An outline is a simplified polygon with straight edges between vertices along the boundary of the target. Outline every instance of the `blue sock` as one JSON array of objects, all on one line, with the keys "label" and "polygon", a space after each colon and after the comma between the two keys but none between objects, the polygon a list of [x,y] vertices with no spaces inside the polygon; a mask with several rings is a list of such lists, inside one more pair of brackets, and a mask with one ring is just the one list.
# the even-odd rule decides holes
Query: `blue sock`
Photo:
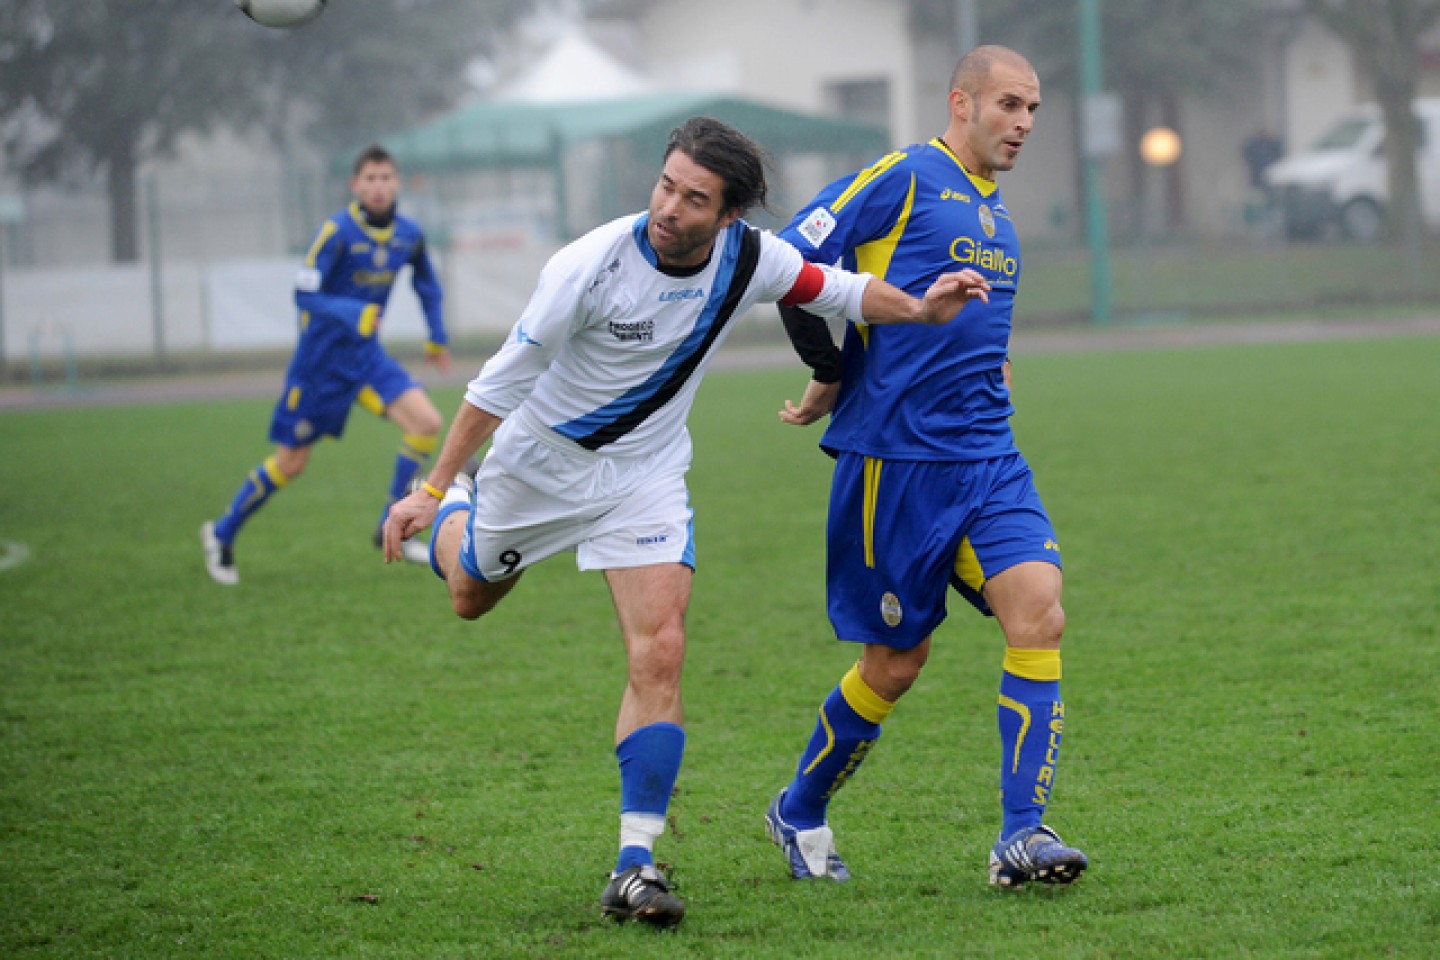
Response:
[{"label": "blue sock", "polygon": [[288,484],[288,478],[280,472],[272,455],[250,473],[240,487],[227,510],[215,524],[215,535],[222,544],[233,544],[242,526],[268,499],[274,492]]},{"label": "blue sock", "polygon": [[798,829],[812,829],[825,823],[828,803],[862,762],[881,732],[881,724],[895,705],[882,699],[861,679],[857,663],[821,705],[815,730],[798,764],[795,778],[789,786],[781,808],[781,817]]},{"label": "blue sock", "polygon": [[663,834],[668,805],[681,764],[685,742],[685,732],[679,725],[661,722],[648,725],[635,730],[616,747],[621,779],[621,816],[620,849],[615,869],[616,874],[633,866],[653,864],[653,843]]},{"label": "blue sock", "polygon": [[438,437],[406,434],[403,438],[397,454],[388,493],[388,499],[379,519],[379,524],[383,525],[387,517],[390,505],[407,495],[409,485],[427,461],[438,443]]},{"label": "blue sock", "polygon": [[1051,793],[1063,733],[1064,709],[1060,696],[1060,656],[1058,650],[1024,650],[1008,649],[999,690],[998,719],[1002,752],[1001,777],[1002,826],[1001,837],[1008,838],[1022,828],[1040,826]]}]

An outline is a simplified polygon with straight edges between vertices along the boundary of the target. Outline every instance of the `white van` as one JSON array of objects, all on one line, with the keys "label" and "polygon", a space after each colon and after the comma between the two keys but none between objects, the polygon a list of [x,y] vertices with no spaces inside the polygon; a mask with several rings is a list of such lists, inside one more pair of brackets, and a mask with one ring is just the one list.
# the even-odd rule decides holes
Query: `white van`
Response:
[{"label": "white van", "polygon": [[[1314,239],[1335,226],[1345,238],[1360,241],[1375,241],[1383,231],[1388,191],[1383,122],[1379,106],[1372,103],[1358,106],[1341,117],[1308,151],[1284,156],[1265,170],[1264,177],[1272,207],[1280,211],[1287,237]],[[1416,116],[1421,121],[1417,173],[1425,221],[1431,230],[1440,228],[1440,97],[1414,101]]]}]

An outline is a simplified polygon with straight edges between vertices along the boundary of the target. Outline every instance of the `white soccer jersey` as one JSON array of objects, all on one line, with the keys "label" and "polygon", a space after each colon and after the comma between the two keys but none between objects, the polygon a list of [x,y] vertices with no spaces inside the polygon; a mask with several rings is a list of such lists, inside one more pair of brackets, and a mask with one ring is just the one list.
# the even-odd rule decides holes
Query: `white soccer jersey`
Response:
[{"label": "white soccer jersey", "polygon": [[663,272],[645,231],[649,215],[641,212],[601,226],[557,252],[541,272],[535,293],[501,349],[488,361],[467,389],[467,402],[504,419],[519,411],[528,425],[541,424],[586,449],[625,457],[661,449],[680,438],[706,363],[728,333],[733,320],[755,304],[787,298],[822,317],[860,320],[860,299],[869,277],[823,268],[824,281],[811,299],[791,296],[807,264],[792,246],[739,220],[719,233],[708,263],[688,277]]}]

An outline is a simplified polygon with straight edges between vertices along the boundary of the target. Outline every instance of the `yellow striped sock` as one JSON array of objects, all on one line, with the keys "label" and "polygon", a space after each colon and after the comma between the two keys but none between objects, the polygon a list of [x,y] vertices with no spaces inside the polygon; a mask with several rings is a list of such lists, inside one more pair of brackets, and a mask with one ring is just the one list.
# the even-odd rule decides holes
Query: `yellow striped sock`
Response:
[{"label": "yellow striped sock", "polygon": [[874,724],[881,724],[893,710],[895,704],[882,698],[861,678],[858,661],[842,679],[840,689],[847,703],[860,717]]},{"label": "yellow striped sock", "polygon": [[1059,649],[1027,649],[1007,648],[1003,663],[1004,671],[1022,679],[1037,681],[1057,681],[1061,679],[1061,658]]}]

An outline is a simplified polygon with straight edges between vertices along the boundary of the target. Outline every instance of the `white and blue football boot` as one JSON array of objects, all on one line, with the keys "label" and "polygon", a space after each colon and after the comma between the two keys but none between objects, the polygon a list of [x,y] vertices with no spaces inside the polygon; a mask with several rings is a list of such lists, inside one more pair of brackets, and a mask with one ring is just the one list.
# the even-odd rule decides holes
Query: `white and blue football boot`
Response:
[{"label": "white and blue football boot", "polygon": [[785,821],[781,814],[781,805],[787,789],[782,789],[771,802],[765,816],[767,832],[773,842],[785,851],[793,879],[809,879],[828,878],[840,883],[851,878],[848,869],[835,850],[833,832],[827,824],[808,829],[798,829]]},{"label": "white and blue football boot", "polygon": [[1058,885],[1066,885],[1078,880],[1088,865],[1088,858],[1079,850],[1065,845],[1056,832],[1046,825],[1021,829],[1010,837],[998,839],[989,856],[989,885],[1016,890],[1029,881]]}]

